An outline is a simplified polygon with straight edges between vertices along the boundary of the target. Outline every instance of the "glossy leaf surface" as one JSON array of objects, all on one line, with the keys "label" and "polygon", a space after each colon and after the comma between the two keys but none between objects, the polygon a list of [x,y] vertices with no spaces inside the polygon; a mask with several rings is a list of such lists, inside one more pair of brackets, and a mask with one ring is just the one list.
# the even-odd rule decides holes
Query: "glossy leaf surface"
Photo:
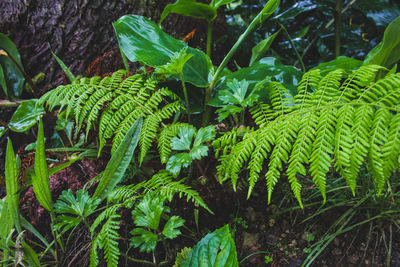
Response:
[{"label": "glossy leaf surface", "polygon": [[[0,86],[2,86],[4,91],[7,91],[7,96],[12,98],[15,97],[19,97],[22,93],[25,80],[24,76],[15,64],[10,58],[11,56],[22,69],[22,64],[21,60],[20,55],[14,43],[9,39],[7,35],[0,33],[0,50],[6,51],[6,53],[0,53],[0,65],[2,68],[2,73],[0,73]],[[8,87],[4,89],[4,83]]]},{"label": "glossy leaf surface", "polygon": [[182,15],[187,16],[203,19],[210,21],[214,20],[216,16],[216,8],[210,6],[206,4],[197,2],[194,0],[179,0],[174,3],[166,6],[161,16],[159,25],[170,13],[174,13]]},{"label": "glossy leaf surface", "polygon": [[227,266],[233,267],[238,266],[238,262],[235,244],[233,239],[230,234],[228,225],[225,226],[217,230],[212,233],[208,234],[197,243],[195,247],[191,250],[185,266],[188,267],[201,267],[210,266],[214,267]]},{"label": "glossy leaf surface", "polygon": [[127,15],[122,17],[113,24],[120,46],[122,50],[130,61],[135,62],[139,62],[154,67],[158,67],[167,64],[173,56],[184,48],[187,48],[187,54],[194,55],[188,60],[183,69],[184,81],[200,87],[204,87],[208,86],[212,68],[212,63],[208,56],[203,52],[197,49],[190,47],[182,41],[175,39],[164,32],[152,21],[141,16],[133,15]]},{"label": "glossy leaf surface", "polygon": [[386,28],[382,42],[377,45],[367,56],[365,63],[370,64],[375,64],[383,66],[387,68],[390,68],[396,63],[400,60],[400,15]]},{"label": "glossy leaf surface", "polygon": [[252,55],[250,61],[249,66],[251,66],[257,61],[261,59],[270,47],[276,36],[278,35],[279,31],[265,39],[260,42],[255,46],[252,49]]},{"label": "glossy leaf surface", "polygon": [[139,117],[128,132],[121,143],[113,154],[105,169],[103,173],[99,184],[92,198],[100,198],[101,200],[107,197],[117,184],[122,178],[132,159],[134,152],[139,141],[139,138],[143,123],[143,118]]},{"label": "glossy leaf surface", "polygon": [[27,100],[21,103],[21,104],[13,115],[9,123],[9,127],[12,131],[19,132],[25,132],[29,130],[29,129],[36,124],[41,115],[45,113],[44,107],[36,106],[38,99],[30,99],[32,100]]}]

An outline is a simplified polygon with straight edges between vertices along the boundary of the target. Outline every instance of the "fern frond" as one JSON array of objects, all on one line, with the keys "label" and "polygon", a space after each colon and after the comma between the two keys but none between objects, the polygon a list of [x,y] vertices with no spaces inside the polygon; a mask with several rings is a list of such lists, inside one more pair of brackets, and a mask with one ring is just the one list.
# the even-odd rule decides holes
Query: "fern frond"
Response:
[{"label": "fern frond", "polygon": [[334,147],[335,126],[336,120],[336,109],[335,109],[328,106],[321,109],[320,115],[317,126],[316,131],[316,136],[312,146],[312,150],[310,164],[310,170],[313,180],[318,187],[323,197],[325,203],[326,197],[325,193],[326,183],[326,174],[328,173],[331,163],[331,155],[333,151]]},{"label": "fern frond", "polygon": [[256,103],[255,105],[251,107],[249,111],[254,121],[259,127],[263,127],[278,116],[278,113],[277,113],[273,110],[269,104],[265,103]]},{"label": "fern frond", "polygon": [[236,190],[237,179],[238,179],[241,168],[249,159],[255,147],[256,143],[256,135],[253,131],[253,133],[249,133],[245,134],[243,140],[234,147],[232,149],[230,156],[230,162],[225,166],[227,170],[225,176],[222,180],[226,180],[229,176],[232,182],[234,190]]},{"label": "fern frond", "polygon": [[320,78],[321,77],[319,68],[305,73],[299,83],[298,88],[298,92],[294,99],[295,103],[300,106],[299,107],[301,110],[304,106],[308,106],[313,94],[313,91],[317,89]]},{"label": "fern frond", "polygon": [[174,181],[173,175],[167,171],[163,170],[158,173],[154,175],[151,179],[146,182],[142,185],[146,188],[146,192],[153,191],[161,195],[166,197],[170,201],[172,201],[173,196],[177,194],[181,198],[186,197],[187,202],[191,201],[196,205],[202,207],[208,211],[213,214],[213,213],[208,207],[203,200],[195,190],[193,190],[187,185],[183,184],[183,180],[178,181]]},{"label": "fern frond", "polygon": [[372,118],[374,115],[374,109],[368,105],[364,105],[359,107],[355,109],[354,119],[354,123],[352,129],[352,138],[353,142],[352,149],[350,156],[350,163],[349,172],[344,172],[345,178],[349,183],[352,187],[353,193],[354,193],[357,176],[367,154],[369,149],[369,136],[370,130],[372,123]]},{"label": "fern frond", "polygon": [[170,125],[168,125],[162,129],[159,135],[157,140],[158,142],[158,148],[160,156],[161,162],[162,163],[166,163],[172,151],[171,148],[171,140],[175,135],[176,137],[181,127],[190,125],[186,123],[174,123]]},{"label": "fern frond", "polygon": [[312,144],[315,138],[315,130],[317,126],[318,120],[318,116],[316,112],[310,112],[303,115],[300,122],[301,126],[296,140],[293,146],[287,170],[288,178],[291,185],[292,190],[301,207],[302,207],[301,196],[301,185],[297,178],[297,174],[299,173],[305,176],[306,174],[306,169],[305,164],[308,164],[310,159],[311,151]]},{"label": "fern frond", "polygon": [[227,151],[238,142],[238,137],[242,137],[246,133],[251,132],[255,129],[248,127],[239,127],[223,134],[222,136],[216,139],[212,142],[212,145],[215,151],[215,156],[217,159],[222,148],[223,151],[221,154],[226,155]]},{"label": "fern frond", "polygon": [[256,144],[254,151],[251,155],[251,157],[248,168],[249,168],[249,186],[247,198],[249,198],[254,187],[259,177],[260,172],[262,171],[263,162],[268,158],[268,154],[271,150],[272,146],[275,142],[275,131],[268,131],[266,132],[262,132],[257,135]]},{"label": "fern frond", "polygon": [[292,143],[296,136],[299,129],[299,121],[297,116],[293,116],[288,118],[287,120],[281,122],[274,127],[277,131],[275,141],[274,148],[271,155],[268,167],[268,170],[265,176],[267,181],[268,197],[268,203],[270,203],[272,193],[275,185],[280,177],[283,166],[281,165],[287,162],[289,158],[289,154],[292,148]]},{"label": "fern frond", "polygon": [[[305,74],[299,85],[299,92],[294,99],[295,105],[284,111],[279,111],[280,115],[273,120],[268,122],[263,118],[259,129],[246,134],[242,141],[238,140],[234,134],[227,134],[226,141],[222,138],[216,140],[213,144],[218,157],[220,152],[224,150],[217,167],[217,176],[221,182],[229,178],[235,188],[238,175],[246,166],[249,159],[249,196],[264,167],[269,199],[285,165],[287,165],[286,173],[293,192],[301,207],[301,184],[297,174],[306,175],[308,166],[313,180],[326,202],[326,193],[327,175],[333,163],[336,169],[345,180],[355,195],[357,180],[361,167],[366,163],[372,174],[378,196],[382,192],[392,172],[399,167],[400,141],[400,74],[388,75],[375,82],[376,72],[383,68],[378,66],[364,66],[352,72],[347,79],[343,70],[335,70],[328,73],[325,77],[319,78],[319,70],[314,70]],[[275,106],[281,108],[278,96],[274,96]],[[282,88],[275,84],[271,84],[277,88]]]},{"label": "fern frond", "polygon": [[386,109],[382,108],[377,110],[372,124],[372,128],[370,134],[370,147],[368,155],[372,169],[373,177],[377,187],[378,193],[379,195],[384,187],[386,181],[385,178],[385,173],[386,173],[384,168],[385,164],[383,154],[383,145],[387,142],[388,138],[388,128],[391,117],[390,112]]},{"label": "fern frond", "polygon": [[[343,105],[338,111],[335,139],[335,146],[334,153],[336,161],[335,164],[336,167],[343,177],[348,177],[347,173],[351,165],[351,153],[353,146],[353,142],[351,128],[353,126],[355,110],[353,106],[349,105]],[[354,194],[356,184],[354,180],[347,180],[347,182]]]},{"label": "fern frond", "polygon": [[143,161],[145,156],[152,145],[152,141],[156,138],[157,134],[158,127],[161,121],[161,118],[155,114],[148,116],[144,121],[139,141],[140,150],[139,165],[141,165]]},{"label": "fern frond", "polygon": [[293,104],[293,98],[288,90],[281,84],[277,82],[271,82],[268,84],[269,96],[273,110],[277,111],[278,112],[282,115],[286,112],[290,110],[290,109]]},{"label": "fern frond", "polygon": [[375,76],[378,71],[385,68],[378,65],[366,65],[368,66],[363,66],[358,69],[353,71],[340,87],[341,95],[337,102],[343,101],[344,102],[349,102],[360,94],[363,88],[369,85],[373,81]]},{"label": "fern frond", "polygon": [[400,114],[396,114],[391,118],[388,136],[387,141],[384,145],[383,150],[382,149],[385,165],[384,163],[385,181],[389,178],[392,171],[396,169],[399,165],[400,143]]},{"label": "fern frond", "polygon": [[112,214],[108,219],[104,225],[103,225],[101,230],[98,235],[100,247],[104,250],[104,256],[107,262],[107,266],[111,267],[118,266],[118,261],[120,254],[120,250],[118,246],[118,240],[120,236],[118,232],[120,225],[120,214]]},{"label": "fern frond", "polygon": [[313,105],[319,106],[322,105],[327,104],[340,95],[339,87],[340,85],[340,80],[343,74],[343,70],[340,69],[329,72],[325,77],[321,79],[318,85],[318,89],[316,91],[313,95],[311,100]]}]

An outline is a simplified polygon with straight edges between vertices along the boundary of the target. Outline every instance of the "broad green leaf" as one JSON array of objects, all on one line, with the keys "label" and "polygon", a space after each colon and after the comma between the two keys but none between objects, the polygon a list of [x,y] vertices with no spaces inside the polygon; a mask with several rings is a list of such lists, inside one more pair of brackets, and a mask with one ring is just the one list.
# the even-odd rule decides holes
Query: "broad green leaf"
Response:
[{"label": "broad green leaf", "polygon": [[267,39],[263,40],[257,44],[257,45],[252,48],[252,55],[250,61],[249,66],[251,66],[257,61],[261,59],[268,50],[276,37],[279,33],[279,31],[274,34],[268,37]]},{"label": "broad green leaf", "polygon": [[227,225],[207,235],[199,241],[196,245],[191,251],[185,265],[187,267],[220,267],[225,266],[234,267],[239,266],[237,256],[235,244],[233,239],[230,234],[228,225]]},{"label": "broad green leaf", "polygon": [[266,57],[255,63],[251,67],[243,68],[235,72],[228,74],[222,79],[217,87],[218,91],[228,89],[227,81],[235,79],[239,80],[246,80],[249,84],[249,90],[253,89],[256,85],[258,83],[264,80],[269,77],[271,81],[276,81],[282,83],[294,96],[297,92],[297,85],[303,75],[302,71],[292,66],[282,65],[277,59],[270,57]]},{"label": "broad green leaf", "polygon": [[324,76],[328,73],[334,70],[338,69],[342,69],[349,73],[352,71],[357,69],[363,65],[362,61],[355,59],[343,56],[340,56],[335,59],[331,61],[322,63],[310,70],[317,69],[321,70],[321,75]]},{"label": "broad green leaf", "polygon": [[193,147],[189,154],[191,159],[194,160],[196,159],[199,160],[203,157],[207,156],[208,154],[208,147],[204,145],[199,145],[201,146],[197,146]]},{"label": "broad green leaf", "polygon": [[375,64],[383,66],[389,69],[396,63],[400,60],[400,15],[386,28],[383,39],[367,56],[364,63],[369,64]]},{"label": "broad green leaf", "polygon": [[[5,82],[7,89],[8,94],[5,94],[9,97],[19,97],[22,93],[24,83],[25,79],[23,75],[19,69],[16,65],[10,58],[10,57],[23,69],[21,60],[20,55],[14,43],[9,39],[7,35],[0,33],[0,49],[6,51],[7,56],[2,53],[0,55],[0,65],[3,71],[0,71],[0,84],[5,91],[4,85],[4,81]],[[3,76],[3,82],[1,82],[1,76]]]},{"label": "broad green leaf", "polygon": [[187,54],[194,55],[188,60],[183,69],[183,76],[185,81],[199,87],[207,87],[211,78],[211,72],[213,67],[210,58],[203,52],[197,49],[190,47],[182,41],[173,38],[161,30],[155,23],[148,19],[141,16],[133,15],[125,15],[112,24],[116,32],[118,41],[122,50],[130,61],[135,62],[139,62],[156,68],[168,63],[175,53],[180,51],[184,48],[187,48]]},{"label": "broad green leaf", "polygon": [[6,127],[2,126],[0,126],[0,138],[6,133],[8,129]]},{"label": "broad green leaf", "polygon": [[70,188],[69,190],[64,190],[54,205],[54,211],[57,213],[67,213],[75,216],[79,219],[85,218],[89,216],[94,212],[96,208],[100,203],[100,199],[94,199],[90,198],[88,192],[82,189],[76,192],[76,199]]},{"label": "broad green leaf", "polygon": [[185,220],[181,218],[178,216],[171,216],[165,225],[163,230],[162,233],[164,236],[170,239],[174,239],[175,238],[182,233],[181,232],[181,231],[176,228],[178,228],[184,225]]},{"label": "broad green leaf", "polygon": [[220,7],[220,6],[228,4],[236,0],[216,0],[214,5],[215,5],[216,8]]},{"label": "broad green leaf", "polygon": [[12,220],[12,224],[16,227],[18,232],[21,232],[21,229],[19,217],[19,207],[18,200],[19,202],[18,183],[18,171],[14,151],[11,140],[9,138],[8,140],[6,154],[5,177],[7,195],[8,211],[10,213]]},{"label": "broad green leaf", "polygon": [[206,142],[213,140],[216,134],[216,130],[214,126],[211,125],[211,126],[204,127],[199,129],[195,139],[194,142],[193,147],[195,147],[201,145]]},{"label": "broad green leaf", "polygon": [[102,200],[107,197],[117,184],[122,178],[132,159],[135,150],[138,143],[143,122],[143,118],[139,117],[128,132],[121,143],[113,154],[105,169],[98,186],[92,198],[98,198]]},{"label": "broad green leaf", "polygon": [[192,160],[190,154],[186,153],[179,153],[170,157],[166,165],[166,169],[176,176],[178,175],[182,167],[187,167],[191,164]]},{"label": "broad green leaf", "polygon": [[178,136],[171,139],[171,148],[174,150],[180,150],[184,151],[186,150],[190,150],[192,143],[193,138],[196,130],[193,126],[189,125],[189,126],[182,126],[178,133]]},{"label": "broad green leaf", "polygon": [[33,126],[36,124],[41,115],[45,113],[44,108],[36,105],[38,100],[36,99],[30,99],[32,100],[27,100],[21,103],[21,104],[13,115],[9,123],[9,127],[11,131],[18,132],[25,132],[29,130]]},{"label": "broad green leaf", "polygon": [[158,239],[157,235],[147,230],[140,228],[135,228],[130,232],[133,236],[132,238],[131,236],[131,241],[130,245],[135,247],[137,248],[139,247],[141,252],[145,252],[149,253],[154,250],[157,244]]},{"label": "broad green leaf", "polygon": [[215,8],[203,3],[199,3],[194,0],[178,0],[172,4],[168,4],[163,11],[160,20],[159,24],[161,24],[164,19],[171,13],[173,13],[207,20],[208,21],[213,21],[215,18],[217,13]]},{"label": "broad green leaf", "polygon": [[317,8],[317,4],[313,1],[309,0],[303,0],[299,1],[297,1],[288,9],[272,18],[275,19],[280,19],[283,21],[294,18],[298,15],[305,12],[312,10],[314,10]]},{"label": "broad green leaf", "polygon": [[48,211],[52,211],[52,202],[49,182],[49,178],[46,160],[44,138],[44,133],[42,120],[40,120],[37,141],[37,146],[35,156],[35,173],[32,177],[32,182],[33,190],[38,200],[43,207]]},{"label": "broad green leaf", "polygon": [[50,49],[51,52],[53,56],[56,60],[66,75],[70,81],[71,83],[75,81],[76,79],[76,78],[70,70],[60,58]]},{"label": "broad green leaf", "polygon": [[132,212],[132,216],[134,223],[138,226],[145,227],[149,228],[153,230],[157,230],[160,222],[161,216],[164,210],[164,202],[161,198],[151,194],[147,194],[140,203],[136,205],[135,209]]},{"label": "broad green leaf", "polygon": [[182,73],[184,65],[193,55],[191,54],[187,54],[187,48],[183,48],[183,49],[173,55],[168,63],[164,65],[160,66],[156,68],[155,73],[167,75],[166,76]]}]

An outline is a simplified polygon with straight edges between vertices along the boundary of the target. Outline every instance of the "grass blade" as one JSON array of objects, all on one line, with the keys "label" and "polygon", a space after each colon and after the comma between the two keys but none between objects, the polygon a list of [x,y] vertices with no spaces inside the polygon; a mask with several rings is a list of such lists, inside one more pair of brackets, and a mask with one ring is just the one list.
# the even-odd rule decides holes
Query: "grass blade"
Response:
[{"label": "grass blade", "polygon": [[43,126],[42,120],[40,120],[39,127],[35,157],[35,173],[32,177],[33,190],[38,200],[43,207],[48,211],[52,211],[52,203],[50,189],[48,172],[45,153],[44,135]]},{"label": "grass blade", "polygon": [[13,148],[12,143],[10,139],[8,139],[6,155],[6,164],[5,168],[7,199],[8,207],[8,211],[12,219],[12,223],[16,228],[18,232],[21,232],[21,228],[19,218],[19,209],[18,202],[19,198],[18,189],[18,181],[17,183],[18,176],[17,165]]}]

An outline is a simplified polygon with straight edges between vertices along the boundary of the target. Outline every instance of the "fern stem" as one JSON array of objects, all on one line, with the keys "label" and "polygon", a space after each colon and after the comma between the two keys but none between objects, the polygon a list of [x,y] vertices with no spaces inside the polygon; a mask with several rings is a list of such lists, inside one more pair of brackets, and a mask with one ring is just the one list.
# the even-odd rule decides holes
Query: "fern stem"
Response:
[{"label": "fern stem", "polygon": [[127,259],[133,262],[139,263],[146,264],[154,266],[157,266],[152,262],[150,261],[137,259],[133,258],[122,252],[121,251],[121,255]]},{"label": "fern stem", "polygon": [[180,75],[180,79],[181,81],[184,94],[186,105],[188,117],[189,124],[190,122],[190,113],[189,115],[190,110],[189,97],[188,99],[187,89],[185,85],[184,77],[183,76],[183,72],[181,72]]},{"label": "fern stem", "polygon": [[302,71],[305,72],[306,70],[304,63],[301,56],[296,48],[296,47],[291,37],[286,28],[283,24],[279,23],[279,24],[284,31],[287,36],[290,43],[302,67]]}]

